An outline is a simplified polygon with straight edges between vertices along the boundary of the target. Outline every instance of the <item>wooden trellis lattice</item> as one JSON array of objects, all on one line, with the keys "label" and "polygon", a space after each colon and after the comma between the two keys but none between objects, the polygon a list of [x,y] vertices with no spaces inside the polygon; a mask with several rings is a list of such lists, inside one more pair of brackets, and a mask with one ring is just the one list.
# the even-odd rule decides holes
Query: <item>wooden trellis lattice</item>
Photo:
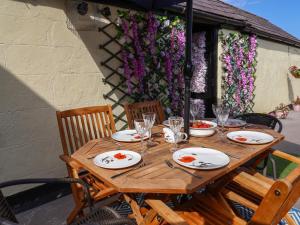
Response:
[{"label": "wooden trellis lattice", "polygon": [[[124,76],[119,70],[122,65],[123,61],[121,57],[122,48],[122,44],[118,40],[117,34],[112,34],[108,29],[115,29],[119,26],[112,20],[111,16],[107,16],[101,11],[102,16],[110,22],[103,26],[98,28],[98,31],[109,39],[103,43],[99,45],[99,49],[104,52],[109,56],[104,60],[99,63],[110,72],[103,78],[103,83],[110,85],[111,89],[107,93],[103,94],[104,99],[108,100],[112,102],[113,113],[114,117],[116,123],[121,123],[120,129],[123,129],[127,127],[127,122],[125,118],[125,111],[123,110],[123,103],[127,100],[132,99],[127,92],[125,84],[126,80]],[[117,91],[120,96],[116,99],[112,97]],[[115,110],[117,107],[121,107],[122,109],[119,113]],[[117,66],[113,65],[116,60],[120,64]],[[132,82],[132,87],[136,88],[138,86]],[[114,51],[110,46],[115,45]]]}]

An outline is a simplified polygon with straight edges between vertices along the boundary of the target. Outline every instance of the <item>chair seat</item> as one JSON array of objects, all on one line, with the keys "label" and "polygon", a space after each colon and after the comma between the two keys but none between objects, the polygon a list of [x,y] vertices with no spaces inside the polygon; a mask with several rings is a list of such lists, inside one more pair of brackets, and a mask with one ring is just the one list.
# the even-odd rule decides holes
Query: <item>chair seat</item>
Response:
[{"label": "chair seat", "polygon": [[[253,210],[238,203],[234,202],[232,202],[233,205],[240,217],[246,220],[246,221],[250,221],[254,213],[254,211]],[[288,213],[297,225],[300,225],[300,209],[296,208],[292,208]],[[279,224],[280,225],[288,225],[288,224],[283,218]]]}]

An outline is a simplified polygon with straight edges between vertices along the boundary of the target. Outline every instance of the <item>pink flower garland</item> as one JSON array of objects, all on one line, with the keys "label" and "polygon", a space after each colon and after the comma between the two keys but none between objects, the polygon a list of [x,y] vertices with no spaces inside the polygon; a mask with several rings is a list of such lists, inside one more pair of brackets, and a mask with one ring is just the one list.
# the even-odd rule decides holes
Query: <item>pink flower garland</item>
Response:
[{"label": "pink flower garland", "polygon": [[223,96],[224,100],[228,106],[232,109],[232,113],[236,114],[246,112],[252,109],[253,105],[253,98],[254,84],[255,62],[257,43],[256,36],[254,35],[247,36],[236,33],[232,33],[225,37],[222,41],[222,45],[224,52],[221,58],[224,64],[224,68],[225,72],[224,81],[225,95]]}]

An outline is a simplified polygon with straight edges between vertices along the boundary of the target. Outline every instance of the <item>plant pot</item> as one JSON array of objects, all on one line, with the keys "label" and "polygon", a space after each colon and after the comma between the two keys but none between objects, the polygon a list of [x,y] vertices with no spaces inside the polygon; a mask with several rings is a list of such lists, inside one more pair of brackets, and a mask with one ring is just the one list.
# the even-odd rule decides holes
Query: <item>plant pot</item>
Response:
[{"label": "plant pot", "polygon": [[293,106],[293,110],[296,112],[300,112],[300,104],[294,104]]},{"label": "plant pot", "polygon": [[296,78],[300,78],[300,74],[295,72],[294,73],[292,72],[290,73]]},{"label": "plant pot", "polygon": [[288,111],[284,110],[276,110],[275,113],[276,118],[280,119],[284,119],[287,118],[288,114]]}]

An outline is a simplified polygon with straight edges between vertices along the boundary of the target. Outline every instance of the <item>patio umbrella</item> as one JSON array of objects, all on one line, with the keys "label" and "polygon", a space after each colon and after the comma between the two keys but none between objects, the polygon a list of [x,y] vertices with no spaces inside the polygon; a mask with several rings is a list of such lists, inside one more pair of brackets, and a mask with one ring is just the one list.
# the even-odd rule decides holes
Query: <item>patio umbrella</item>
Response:
[{"label": "patio umbrella", "polygon": [[[115,0],[105,1],[103,2],[112,3],[119,3],[123,5],[127,5],[129,7],[140,7],[147,10],[153,10],[162,9],[166,7],[169,7],[176,4],[186,2],[186,48],[184,74],[185,80],[184,113],[184,130],[189,136],[189,128],[190,106],[190,83],[192,75],[193,70],[192,65],[192,38],[193,16],[193,0],[125,0]],[[99,1],[97,0],[89,0],[92,1]]]}]

